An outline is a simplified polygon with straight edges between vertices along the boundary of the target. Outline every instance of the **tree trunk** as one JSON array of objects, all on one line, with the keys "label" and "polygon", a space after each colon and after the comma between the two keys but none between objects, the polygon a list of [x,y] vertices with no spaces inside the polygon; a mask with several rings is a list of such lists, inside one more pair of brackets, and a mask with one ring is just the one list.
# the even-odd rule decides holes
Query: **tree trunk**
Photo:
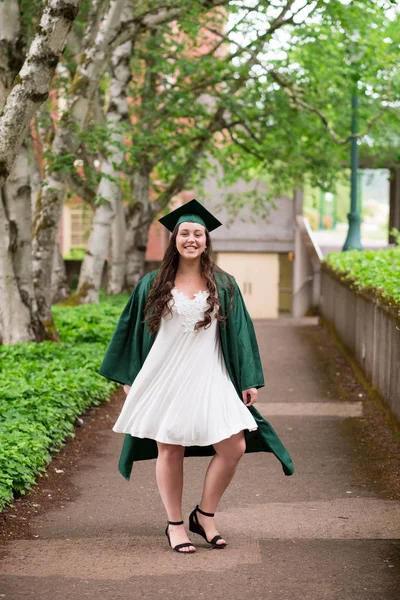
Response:
[{"label": "tree trunk", "polygon": [[[123,246],[123,237],[118,240],[117,236],[121,234],[121,220],[123,219],[122,196],[119,184],[108,177],[119,178],[119,168],[123,159],[123,129],[121,125],[128,122],[129,116],[126,92],[132,75],[130,65],[132,46],[131,42],[126,42],[115,50],[111,59],[111,65],[110,102],[107,114],[107,120],[110,124],[111,141],[110,146],[110,156],[102,160],[101,170],[106,176],[101,179],[98,190],[98,195],[101,200],[95,211],[93,224],[81,270],[77,294],[82,303],[93,302],[98,302],[98,299],[105,259],[110,246],[111,231],[116,215],[120,216],[114,228],[114,236],[111,244],[112,250],[110,259],[114,266],[114,277],[121,268],[121,254]],[[128,22],[132,15],[131,2],[127,0],[121,19]]]},{"label": "tree trunk", "polygon": [[58,241],[57,240],[55,249],[51,283],[51,295],[53,304],[65,301],[69,297],[70,291],[68,283],[65,265]]},{"label": "tree trunk", "polygon": [[[98,195],[101,199],[101,203],[96,205],[91,232],[89,238],[83,263],[81,269],[77,293],[81,303],[97,303],[99,298],[99,293],[102,275],[107,252],[109,248],[112,223],[117,212],[117,205],[121,203],[121,196],[119,188],[116,184],[103,176],[98,189]],[[116,173],[112,162],[108,159],[103,159],[101,167],[103,174],[115,177]],[[115,163],[120,163],[122,159],[122,153],[120,152],[113,155]]]},{"label": "tree trunk", "polygon": [[145,263],[146,252],[150,227],[154,217],[154,213],[149,200],[149,187],[150,181],[148,172],[143,170],[135,172],[133,180],[133,195],[134,203],[128,207],[127,214],[126,239],[126,287],[130,292],[135,288],[138,282],[143,275]]},{"label": "tree trunk", "polygon": [[[9,344],[30,341],[41,341],[48,336],[39,319],[33,285],[32,270],[31,231],[32,220],[31,205],[31,184],[32,166],[37,167],[34,157],[29,161],[27,143],[23,143],[20,148],[7,145],[11,141],[3,138],[3,149],[7,146],[11,153],[17,153],[8,178],[0,192],[0,318],[1,342]],[[23,62],[24,50],[19,17],[19,4],[14,0],[4,0],[0,5],[0,111],[5,104],[14,79]],[[40,52],[31,52],[31,59],[39,56]],[[8,102],[4,113],[11,108]],[[2,131],[7,134],[7,126]],[[0,126],[4,125],[3,118]]]},{"label": "tree trunk", "polygon": [[31,223],[32,223],[36,213],[37,200],[38,200],[41,190],[41,182],[42,180],[39,166],[33,147],[30,153],[29,175],[30,179],[31,199]]},{"label": "tree trunk", "polygon": [[115,295],[123,292],[124,289],[126,265],[125,246],[126,226],[124,209],[121,201],[116,206],[116,213],[111,226],[111,239],[109,257],[109,268],[107,293],[110,295]]},{"label": "tree trunk", "polygon": [[[79,138],[76,134],[84,125],[93,95],[97,89],[107,61],[110,42],[117,29],[121,16],[121,10],[125,0],[111,0],[109,8],[103,19],[94,43],[82,49],[81,60],[74,77],[68,97],[69,101],[67,109],[62,116],[53,143],[51,153],[54,166],[48,165],[47,176],[37,206],[37,210],[33,226],[33,258],[35,289],[39,304],[42,310],[41,316],[45,321],[50,312],[51,292],[51,278],[56,240],[61,218],[63,204],[66,192],[66,182],[61,171],[57,170],[57,160],[62,160],[67,155],[75,154],[80,144]],[[88,22],[88,29],[93,30],[92,22]]]},{"label": "tree trunk", "polygon": [[[51,311],[41,297],[36,301],[33,297],[30,275],[26,260],[29,244],[26,237],[29,222],[29,241],[30,239],[31,211],[30,188],[28,194],[26,185],[19,182],[23,176],[20,170],[20,164],[24,159],[16,158],[27,133],[31,119],[43,102],[47,99],[52,79],[60,56],[64,49],[67,37],[73,21],[78,11],[81,0],[50,0],[45,3],[41,19],[23,66],[16,77],[12,88],[6,99],[3,111],[0,117],[0,189],[3,187],[12,170],[13,163],[17,163],[9,185],[2,195],[1,218],[1,251],[0,264],[2,268],[2,291],[8,304],[6,309],[2,298],[1,316],[3,335],[3,340],[8,343],[31,340],[39,341],[46,338],[58,339]],[[18,25],[15,15],[9,22]]]},{"label": "tree trunk", "polygon": [[7,216],[4,198],[4,191],[1,192],[0,213],[0,263],[1,267],[0,272],[0,339],[1,343],[10,344],[35,340],[35,335],[30,323],[30,315],[28,307],[22,301],[14,272],[11,247],[12,247],[13,235]]},{"label": "tree trunk", "polygon": [[32,42],[26,59],[14,82],[14,85],[6,100],[4,108],[0,118],[0,189],[2,188],[9,174],[20,147],[24,140],[31,120],[39,107],[48,97],[51,81],[60,56],[64,49],[66,39],[74,19],[78,11],[81,0],[50,0],[44,4],[44,9],[36,35]]},{"label": "tree trunk", "polygon": [[22,36],[20,20],[20,9],[18,0],[3,0],[0,4],[0,111],[2,111],[13,82],[15,76],[22,66],[25,54],[25,47]]},{"label": "tree trunk", "polygon": [[29,178],[28,151],[25,143],[20,150],[7,181],[2,189],[2,199],[0,207],[0,224],[1,228],[0,241],[0,318],[3,343],[11,344],[28,341],[41,341],[45,339],[58,339],[54,328],[49,334],[43,327],[38,316],[38,309],[34,292],[32,276],[31,243],[31,192]]},{"label": "tree trunk", "polygon": [[28,153],[26,144],[22,144],[9,177],[3,189],[6,208],[12,236],[11,244],[13,253],[12,258],[18,286],[20,290],[24,290],[31,297],[33,296],[32,277],[31,246],[31,194],[29,174]]}]

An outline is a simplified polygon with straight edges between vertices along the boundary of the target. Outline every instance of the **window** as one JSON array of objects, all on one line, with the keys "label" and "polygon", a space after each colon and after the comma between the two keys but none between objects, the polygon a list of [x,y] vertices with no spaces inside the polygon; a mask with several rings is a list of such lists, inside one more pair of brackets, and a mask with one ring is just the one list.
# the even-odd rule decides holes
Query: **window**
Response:
[{"label": "window", "polygon": [[77,205],[70,208],[71,228],[71,233],[70,248],[85,248],[89,237],[93,216],[93,212],[91,208],[86,205]]}]

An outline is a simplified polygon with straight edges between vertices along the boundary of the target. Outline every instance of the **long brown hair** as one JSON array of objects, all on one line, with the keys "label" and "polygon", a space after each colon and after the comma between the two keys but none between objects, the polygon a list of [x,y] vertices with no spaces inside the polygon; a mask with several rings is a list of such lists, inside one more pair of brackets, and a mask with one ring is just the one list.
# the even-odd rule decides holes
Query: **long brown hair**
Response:
[{"label": "long brown hair", "polygon": [[[180,255],[176,246],[176,240],[179,228],[178,224],[174,229],[158,273],[154,281],[144,310],[145,316],[144,320],[147,324],[150,333],[155,333],[158,329],[162,316],[166,314],[172,315],[170,300],[173,298],[172,291],[179,263],[179,259]],[[218,297],[216,284],[214,278],[214,272],[224,272],[214,264],[211,258],[212,250],[211,240],[207,229],[205,229],[206,241],[206,247],[200,258],[200,268],[201,274],[205,280],[209,294],[207,301],[208,307],[204,314],[204,319],[196,323],[195,331],[202,327],[207,328],[211,325],[211,318],[215,308],[216,311],[216,317],[218,321],[226,322],[226,317],[222,316],[220,302]]]}]

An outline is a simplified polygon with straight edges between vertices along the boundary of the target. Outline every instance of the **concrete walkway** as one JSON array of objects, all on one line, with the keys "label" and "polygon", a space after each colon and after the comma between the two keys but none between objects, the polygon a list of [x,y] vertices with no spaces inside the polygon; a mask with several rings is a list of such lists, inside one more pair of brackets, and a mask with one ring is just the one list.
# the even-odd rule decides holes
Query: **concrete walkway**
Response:
[{"label": "concrete walkway", "polygon": [[[197,536],[192,536],[199,552],[184,557],[169,550],[164,532],[166,519],[156,486],[153,460],[136,464],[129,484],[115,470],[123,437],[110,430],[121,407],[122,396],[96,409],[64,452],[72,452],[69,462],[61,454],[49,466],[49,476],[27,497],[16,503],[15,520],[29,514],[29,526],[18,535],[12,534],[0,565],[0,598],[15,600],[82,600],[158,598],[212,599],[291,600],[398,600],[400,587],[400,516],[399,487],[396,473],[399,463],[395,442],[382,416],[353,377],[352,371],[316,319],[261,321],[256,325],[267,385],[260,393],[258,408],[270,420],[292,455],[297,470],[293,477],[285,477],[277,460],[268,453],[245,455],[233,483],[223,498],[218,515],[218,527],[230,544],[224,551],[209,551]],[[185,462],[185,517],[198,501],[207,459],[193,457]],[[83,446],[77,457],[73,444]]]}]

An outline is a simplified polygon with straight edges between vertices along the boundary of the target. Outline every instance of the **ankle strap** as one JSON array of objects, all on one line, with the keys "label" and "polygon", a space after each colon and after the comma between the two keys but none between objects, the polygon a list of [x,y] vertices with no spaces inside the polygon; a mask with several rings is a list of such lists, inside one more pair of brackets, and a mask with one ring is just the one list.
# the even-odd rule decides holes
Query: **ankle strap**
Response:
[{"label": "ankle strap", "polygon": [[184,524],[184,523],[183,519],[182,521],[176,522],[168,521],[168,524],[173,525],[180,525]]},{"label": "ankle strap", "polygon": [[206,512],[199,508],[199,507],[197,504],[196,510],[202,514],[202,515],[210,517],[214,517],[215,513],[210,513]]}]

